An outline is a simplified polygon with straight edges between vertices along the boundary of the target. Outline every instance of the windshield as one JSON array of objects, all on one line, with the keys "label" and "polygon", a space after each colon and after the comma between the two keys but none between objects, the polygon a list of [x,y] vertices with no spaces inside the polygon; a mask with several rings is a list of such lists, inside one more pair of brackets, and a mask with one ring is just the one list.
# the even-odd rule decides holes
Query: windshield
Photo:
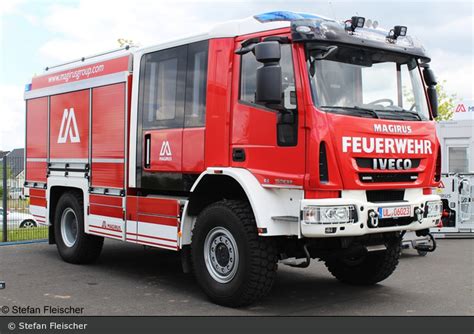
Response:
[{"label": "windshield", "polygon": [[349,47],[312,45],[308,44],[308,57],[307,61],[311,84],[313,99],[317,107],[324,111],[363,117],[418,121],[423,120],[429,120],[429,113],[423,85],[418,68],[416,59],[410,56],[377,50],[366,50]]}]

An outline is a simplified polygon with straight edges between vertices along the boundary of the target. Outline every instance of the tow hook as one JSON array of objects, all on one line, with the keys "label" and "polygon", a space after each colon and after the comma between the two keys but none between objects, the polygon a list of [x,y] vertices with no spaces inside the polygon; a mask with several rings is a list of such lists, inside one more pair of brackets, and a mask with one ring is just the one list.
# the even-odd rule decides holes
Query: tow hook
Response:
[{"label": "tow hook", "polygon": [[311,258],[308,250],[306,244],[304,244],[303,247],[304,252],[306,257],[305,261],[297,264],[295,263],[285,262],[283,263],[291,267],[302,268],[307,268],[310,264]]},{"label": "tow hook", "polygon": [[370,210],[368,213],[369,219],[368,223],[369,227],[374,228],[375,228],[378,226],[379,220],[378,216],[379,217],[377,212],[373,210]]},{"label": "tow hook", "polygon": [[416,218],[419,223],[422,223],[423,219],[423,210],[421,208],[417,207],[414,212],[415,212]]},{"label": "tow hook", "polygon": [[427,233],[428,238],[429,236],[430,242],[429,244],[418,244],[413,247],[416,250],[422,252],[434,252],[437,246],[436,242],[432,234],[431,233]]}]

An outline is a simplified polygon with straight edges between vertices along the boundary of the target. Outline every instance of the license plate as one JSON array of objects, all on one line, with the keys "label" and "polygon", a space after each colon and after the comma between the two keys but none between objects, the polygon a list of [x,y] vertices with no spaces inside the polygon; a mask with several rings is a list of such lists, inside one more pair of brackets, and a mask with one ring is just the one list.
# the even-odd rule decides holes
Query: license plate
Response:
[{"label": "license plate", "polygon": [[383,219],[384,218],[388,218],[407,217],[412,216],[411,211],[411,207],[409,206],[401,206],[399,207],[390,207],[378,208],[378,210],[379,218]]}]

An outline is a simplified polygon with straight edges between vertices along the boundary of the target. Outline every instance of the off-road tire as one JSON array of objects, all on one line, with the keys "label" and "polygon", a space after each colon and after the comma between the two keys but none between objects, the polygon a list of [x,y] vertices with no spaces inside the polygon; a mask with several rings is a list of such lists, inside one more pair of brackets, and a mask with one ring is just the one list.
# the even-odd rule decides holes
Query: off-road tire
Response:
[{"label": "off-road tire", "polygon": [[401,251],[400,242],[397,238],[393,240],[387,241],[386,245],[387,249],[383,251],[371,252],[366,254],[361,260],[349,264],[347,260],[338,258],[325,260],[325,264],[331,274],[340,281],[346,283],[354,285],[372,285],[384,280],[390,276],[394,271],[398,264]]},{"label": "off-road tire", "polygon": [[[83,201],[82,196],[75,192],[65,192],[60,198],[57,204],[56,209],[54,223],[54,230],[56,243],[58,251],[62,259],[66,262],[76,264],[84,264],[94,262],[99,256],[103,246],[104,238],[87,234],[84,231],[84,218]],[[78,231],[76,241],[72,247],[68,247],[64,242],[61,232],[61,221],[62,213],[70,207],[75,213],[78,223]]]},{"label": "off-road tire", "polygon": [[[258,236],[255,219],[250,206],[247,202],[235,200],[223,200],[207,206],[199,215],[192,233],[191,258],[194,274],[199,284],[208,297],[215,303],[226,306],[237,307],[248,305],[263,297],[270,291],[276,276],[277,266],[277,251],[273,239]],[[221,283],[214,279],[206,266],[205,254],[205,240],[210,231],[217,227],[223,227],[229,231],[236,242],[238,250],[239,261],[235,275],[229,283]]]}]

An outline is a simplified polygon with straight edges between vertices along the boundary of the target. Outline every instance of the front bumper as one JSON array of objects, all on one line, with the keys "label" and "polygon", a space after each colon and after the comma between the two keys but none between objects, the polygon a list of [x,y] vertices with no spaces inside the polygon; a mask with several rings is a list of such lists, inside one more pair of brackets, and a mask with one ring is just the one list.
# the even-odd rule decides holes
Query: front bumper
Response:
[{"label": "front bumper", "polygon": [[356,207],[357,218],[354,222],[334,223],[327,223],[321,224],[304,222],[302,213],[300,223],[301,233],[303,237],[317,238],[318,237],[332,237],[359,236],[369,234],[399,231],[413,231],[431,228],[435,226],[441,218],[441,213],[434,217],[425,217],[418,222],[417,217],[414,213],[411,220],[409,217],[403,219],[380,219],[378,227],[370,227],[370,221],[369,212],[373,211],[377,212],[379,208],[385,208],[399,206],[410,206],[413,214],[416,208],[424,209],[426,202],[439,201],[440,197],[437,195],[420,195],[415,198],[401,202],[390,202],[376,203],[365,201],[359,198],[305,199],[301,201],[301,213],[307,206],[325,206],[352,205]]}]

